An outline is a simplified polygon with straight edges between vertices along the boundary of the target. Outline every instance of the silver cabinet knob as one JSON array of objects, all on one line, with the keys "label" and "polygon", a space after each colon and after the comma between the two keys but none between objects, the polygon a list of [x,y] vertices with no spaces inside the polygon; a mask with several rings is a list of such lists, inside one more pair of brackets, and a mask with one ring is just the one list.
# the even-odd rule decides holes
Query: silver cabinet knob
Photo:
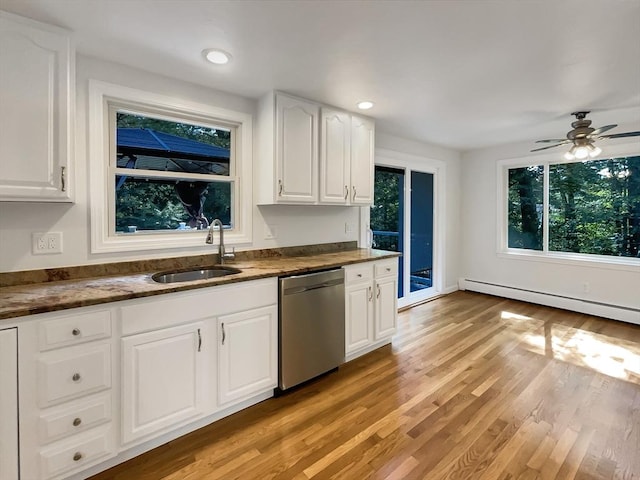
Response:
[{"label": "silver cabinet knob", "polygon": [[78,427],[82,422],[81,418],[77,417],[73,420],[73,426]]},{"label": "silver cabinet knob", "polygon": [[83,458],[83,456],[81,452],[76,452],[73,457],[73,460],[77,462]]},{"label": "silver cabinet knob", "polygon": [[72,331],[72,335],[75,336],[79,336],[81,332],[78,328],[74,328]]},{"label": "silver cabinet knob", "polygon": [[72,379],[74,382],[78,382],[79,381],[81,377],[79,373],[74,373],[72,377]]}]

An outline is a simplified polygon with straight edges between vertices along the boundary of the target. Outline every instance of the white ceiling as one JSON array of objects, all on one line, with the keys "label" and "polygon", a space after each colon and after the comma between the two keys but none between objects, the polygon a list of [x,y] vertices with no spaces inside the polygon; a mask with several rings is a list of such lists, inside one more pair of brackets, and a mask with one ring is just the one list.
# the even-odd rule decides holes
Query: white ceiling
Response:
[{"label": "white ceiling", "polygon": [[[79,52],[254,98],[274,88],[354,111],[358,100],[371,99],[376,106],[367,113],[376,118],[378,130],[463,151],[511,142],[562,137],[570,129],[571,111],[590,109],[595,127],[611,123],[640,125],[640,0],[454,0],[444,1],[328,0],[299,1],[125,0],[0,0],[1,9],[70,29]],[[233,62],[224,68],[205,63],[200,51],[212,47],[222,48],[233,54]]]}]

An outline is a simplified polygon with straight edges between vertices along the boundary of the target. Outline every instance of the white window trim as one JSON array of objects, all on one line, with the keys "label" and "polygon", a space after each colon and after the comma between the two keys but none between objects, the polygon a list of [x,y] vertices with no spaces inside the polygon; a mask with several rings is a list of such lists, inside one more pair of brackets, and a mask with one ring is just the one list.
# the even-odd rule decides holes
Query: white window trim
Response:
[{"label": "white window trim", "polygon": [[91,233],[91,253],[102,253],[169,249],[191,247],[201,247],[205,245],[206,232],[175,233],[169,232],[150,235],[110,235],[109,222],[109,202],[114,200],[108,188],[113,183],[109,176],[110,134],[110,104],[125,105],[129,108],[164,113],[170,117],[204,119],[214,123],[218,121],[235,128],[235,164],[234,171],[237,178],[232,193],[234,200],[234,228],[224,234],[227,245],[251,244],[252,240],[252,114],[229,110],[95,80],[89,80],[89,150]]},{"label": "white window trim", "polygon": [[[549,165],[571,163],[562,158],[561,150],[553,153],[501,160],[497,161],[497,248],[496,253],[499,258],[503,258],[578,266],[632,271],[636,271],[640,266],[640,259],[635,258],[565,252],[549,252],[548,247],[548,216],[549,172]],[[507,198],[508,178],[508,169],[531,166],[540,165],[544,166],[544,210],[543,251],[507,248],[508,216]],[[616,145],[607,145],[606,149],[598,156],[589,160],[597,160],[627,156],[640,156],[640,146],[636,144],[625,143]]]}]

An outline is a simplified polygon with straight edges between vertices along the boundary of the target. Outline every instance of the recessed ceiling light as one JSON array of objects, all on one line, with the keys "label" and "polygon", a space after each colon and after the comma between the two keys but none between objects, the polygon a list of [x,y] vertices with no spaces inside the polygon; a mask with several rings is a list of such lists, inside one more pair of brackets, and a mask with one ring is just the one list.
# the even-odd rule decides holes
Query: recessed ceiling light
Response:
[{"label": "recessed ceiling light", "polygon": [[370,109],[374,106],[373,102],[369,101],[362,101],[357,104],[357,107],[362,110],[366,110]]},{"label": "recessed ceiling light", "polygon": [[223,50],[215,49],[207,49],[202,52],[205,58],[210,62],[214,64],[221,65],[226,64],[231,60],[231,55]]}]

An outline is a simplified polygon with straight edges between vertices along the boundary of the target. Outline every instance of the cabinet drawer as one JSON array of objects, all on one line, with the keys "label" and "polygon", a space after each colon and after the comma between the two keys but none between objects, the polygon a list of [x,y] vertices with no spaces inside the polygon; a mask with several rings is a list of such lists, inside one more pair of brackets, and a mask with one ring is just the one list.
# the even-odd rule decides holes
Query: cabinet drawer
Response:
[{"label": "cabinet drawer", "polygon": [[38,329],[39,343],[39,350],[43,351],[59,347],[73,345],[104,338],[110,337],[111,333],[111,311],[105,310],[62,317],[57,319],[42,321],[39,325]]},{"label": "cabinet drawer", "polygon": [[394,259],[382,262],[376,262],[374,267],[375,271],[375,277],[377,278],[387,276],[396,276],[398,268],[398,260],[394,258]]},{"label": "cabinet drawer", "polygon": [[39,437],[42,444],[46,443],[76,434],[111,420],[111,400],[109,395],[103,395],[86,400],[84,399],[66,404],[61,408],[53,408],[45,414],[41,415],[39,419]]},{"label": "cabinet drawer", "polygon": [[74,470],[79,470],[85,468],[111,453],[111,432],[104,429],[98,429],[79,438],[72,441],[63,441],[48,448],[41,451],[40,456],[41,477],[45,479]]},{"label": "cabinet drawer", "polygon": [[345,285],[355,284],[363,282],[370,282],[373,278],[373,269],[371,263],[362,263],[364,264],[349,265],[344,267],[345,273]]},{"label": "cabinet drawer", "polygon": [[49,352],[41,355],[38,361],[38,403],[40,407],[46,407],[53,404],[105,389],[111,387],[111,357],[110,344],[99,344],[97,345],[85,345]]}]

